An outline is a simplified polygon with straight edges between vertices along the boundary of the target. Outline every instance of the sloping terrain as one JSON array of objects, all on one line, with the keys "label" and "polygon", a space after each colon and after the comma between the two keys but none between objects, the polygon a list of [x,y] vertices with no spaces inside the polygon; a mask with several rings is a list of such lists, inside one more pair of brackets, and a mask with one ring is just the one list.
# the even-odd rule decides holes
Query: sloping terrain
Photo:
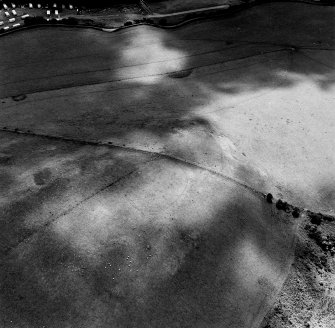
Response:
[{"label": "sloping terrain", "polygon": [[291,266],[298,234],[305,218],[295,218],[265,201],[262,193],[270,193],[295,205],[332,214],[335,208],[334,95],[334,7],[281,3],[258,6],[230,18],[203,21],[174,30],[162,30],[146,26],[135,27],[114,34],[92,30],[61,28],[41,28],[9,35],[0,39],[1,74],[0,89],[0,324],[5,327],[258,327],[280,292]]}]

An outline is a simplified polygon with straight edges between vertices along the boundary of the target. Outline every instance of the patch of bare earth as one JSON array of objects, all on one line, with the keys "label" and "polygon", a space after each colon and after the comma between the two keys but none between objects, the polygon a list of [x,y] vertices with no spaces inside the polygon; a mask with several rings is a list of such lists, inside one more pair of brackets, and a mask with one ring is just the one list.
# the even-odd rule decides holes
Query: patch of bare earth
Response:
[{"label": "patch of bare earth", "polygon": [[296,248],[295,261],[292,266],[291,270],[279,296],[272,309],[265,318],[260,328],[285,328],[289,327],[300,328],[330,328],[335,327],[335,260],[334,256],[335,252],[335,222],[333,217],[329,216],[322,216],[308,212],[302,215],[302,221],[299,228],[298,235],[298,240]]}]

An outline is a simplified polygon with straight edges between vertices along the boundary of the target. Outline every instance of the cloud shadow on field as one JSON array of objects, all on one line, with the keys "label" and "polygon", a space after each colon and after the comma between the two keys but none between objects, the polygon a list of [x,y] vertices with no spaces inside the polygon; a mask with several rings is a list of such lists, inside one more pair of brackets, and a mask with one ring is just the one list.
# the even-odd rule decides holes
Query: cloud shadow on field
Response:
[{"label": "cloud shadow on field", "polygon": [[[96,260],[86,254],[87,249],[75,248],[69,236],[58,236],[53,229],[59,220],[42,231],[39,226],[27,227],[36,212],[43,223],[48,222],[45,210],[63,208],[70,190],[76,204],[92,192],[128,173],[141,168],[141,164],[156,155],[143,155],[126,150],[124,156],[106,147],[70,146],[62,150],[57,147],[57,157],[48,159],[33,153],[42,147],[38,139],[26,147],[23,143],[0,150],[6,153],[20,153],[24,147],[26,165],[10,162],[13,167],[23,165],[19,175],[6,169],[2,180],[8,190],[14,190],[21,180],[24,170],[29,171],[27,184],[35,173],[41,172],[39,182],[48,179],[43,170],[53,164],[50,181],[41,186],[34,186],[18,199],[1,208],[3,214],[0,228],[10,237],[3,247],[5,251],[39,230],[26,245],[21,244],[0,260],[0,322],[3,327],[38,327],[44,325],[48,327],[192,327],[204,325],[215,325],[232,319],[237,328],[245,318],[230,317],[230,313],[239,310],[239,301],[247,303],[252,313],[258,313],[253,300],[265,299],[274,292],[272,265],[284,274],[290,258],[274,250],[286,240],[290,241],[291,225],[278,217],[278,213],[261,199],[251,200],[242,192],[205,216],[199,225],[171,224],[161,225],[154,220],[136,226],[143,236],[138,239],[125,210],[109,220],[126,220],[120,237],[101,241]],[[139,145],[149,151],[166,153],[218,171],[229,166],[231,158],[223,152],[222,145],[229,149],[234,148],[223,134],[218,135],[215,124],[200,111],[219,95],[222,99],[214,110],[230,111],[232,105],[228,98],[251,92],[266,92],[275,88],[289,88],[298,83],[300,78],[310,78],[323,90],[334,85],[333,68],[325,62],[323,51],[317,51],[317,57],[307,58],[304,48],[333,47],[332,9],[294,4],[272,4],[253,8],[232,18],[216,19],[210,22],[198,22],[173,31],[158,30],[150,27],[139,27],[112,35],[93,31],[65,30],[60,50],[50,37],[37,38],[41,30],[30,31],[35,39],[31,47],[26,40],[25,58],[17,52],[12,56],[17,61],[31,60],[25,69],[18,68],[9,81],[0,83],[0,97],[27,94],[27,98],[12,105],[8,99],[2,104],[0,119],[3,124],[69,138],[120,143],[131,148]],[[256,278],[241,275],[245,253],[264,260],[264,276],[257,271]],[[238,167],[238,178],[245,183],[254,178],[255,173],[249,165]],[[205,185],[215,197],[221,192],[206,181],[188,191],[189,195],[202,194]],[[139,273],[127,271],[127,254],[133,255]],[[39,64],[37,59],[44,54],[54,77],[47,77],[43,60]],[[95,237],[99,244],[102,234],[110,232],[104,222]],[[57,94],[29,94],[56,88],[63,89]],[[91,89],[65,90],[82,84],[93,85]],[[16,34],[4,40],[9,49],[15,42]],[[21,74],[26,69],[34,75],[27,79]],[[8,70],[13,63],[9,59],[2,67]],[[206,209],[208,199],[197,201]],[[59,38],[59,30],[53,30],[52,37]],[[155,195],[148,195],[146,202],[150,204]],[[147,256],[156,250],[161,256]],[[76,235],[75,223],[69,223]],[[140,180],[138,193],[145,182]],[[190,205],[181,203],[180,210]],[[181,223],[189,217],[179,217]]]},{"label": "cloud shadow on field", "polygon": [[[111,217],[110,220],[122,220],[122,231],[116,236],[108,222],[101,221],[101,229],[108,231],[109,238],[102,240],[99,236],[95,236],[95,242],[102,245],[88,252],[87,244],[80,248],[73,244],[73,235],[87,233],[88,227],[81,227],[76,233],[76,222],[67,221],[71,231],[69,238],[56,232],[55,225],[37,234],[26,246],[22,245],[3,261],[0,268],[1,286],[2,323],[5,328],[11,323],[16,327],[31,327],[46,326],[51,328],[63,326],[70,327],[162,327],[190,327],[215,326],[224,323],[234,327],[239,327],[249,321],[244,308],[240,311],[241,303],[257,316],[262,316],[257,305],[260,299],[267,304],[278,286],[273,285],[284,275],[292,255],[292,226],[266,202],[255,197],[237,193],[239,204],[233,196],[232,201],[224,204],[221,209],[204,218],[201,224],[188,224],[188,217],[176,217],[167,221],[162,217],[146,223],[138,223],[135,232],[132,228],[132,218]],[[246,272],[245,255],[253,266],[260,260],[256,267]],[[97,198],[91,203],[92,207],[101,201]],[[188,215],[197,215],[189,208]],[[218,183],[223,188],[225,183]]]},{"label": "cloud shadow on field", "polygon": [[[9,79],[0,84],[0,93],[11,96],[52,89],[67,88],[83,85],[94,85],[90,88],[47,95],[41,99],[29,99],[29,95],[24,101],[4,107],[0,117],[4,124],[13,125],[12,116],[17,116],[17,125],[37,131],[41,130],[53,134],[85,139],[112,140],[124,140],[124,144],[131,144],[147,135],[158,148],[163,147],[174,133],[183,133],[190,123],[193,127],[192,138],[204,127],[198,122],[207,120],[206,126],[211,124],[201,110],[219,97],[221,106],[215,105],[213,111],[225,111],[234,107],[234,96],[249,94],[242,102],[248,100],[251,93],[267,92],[277,88],[289,88],[299,83],[302,78],[310,79],[321,88],[325,89],[333,85],[333,67],[329,61],[329,52],[333,45],[334,34],[332,9],[301,4],[280,4],[276,3],[255,7],[230,18],[219,18],[212,21],[199,22],[172,31],[143,26],[113,34],[85,30],[75,33],[68,29],[61,30],[53,29],[29,31],[34,42],[32,47],[27,38],[21,46],[25,57],[18,50],[13,56],[16,64],[4,61],[3,68],[15,67]],[[14,35],[4,39],[4,52],[16,41]],[[62,37],[61,48],[57,49],[54,39],[58,38],[60,33],[68,37]],[[23,112],[20,106],[29,106],[30,100],[35,108]],[[45,57],[43,61],[38,60],[40,56]],[[44,66],[48,62],[48,71]]]},{"label": "cloud shadow on field", "polygon": [[41,140],[33,137],[17,137],[13,140],[11,135],[7,133],[7,138],[12,141],[7,144],[4,134],[0,148],[0,153],[10,154],[10,165],[0,165],[1,173],[1,182],[0,195],[1,199],[0,214],[0,232],[1,240],[0,255],[4,256],[23,241],[51,222],[78,205],[83,201],[90,198],[101,189],[137,169],[140,164],[154,159],[154,155],[145,156],[130,154],[124,151],[114,150],[104,147],[99,148],[72,143],[64,143],[60,141]]}]

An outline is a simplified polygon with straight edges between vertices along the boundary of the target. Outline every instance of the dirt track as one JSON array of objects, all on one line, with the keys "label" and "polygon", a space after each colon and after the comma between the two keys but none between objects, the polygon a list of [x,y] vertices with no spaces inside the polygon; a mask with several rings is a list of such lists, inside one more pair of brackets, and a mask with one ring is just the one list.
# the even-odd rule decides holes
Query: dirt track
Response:
[{"label": "dirt track", "polygon": [[[294,232],[299,221],[277,210],[253,191],[270,192],[297,205],[331,213],[335,208],[334,98],[334,49],[333,8],[294,4],[272,4],[253,8],[232,18],[201,22],[173,31],[166,31],[148,27],[138,27],[115,34],[86,30],[44,28],[10,35],[0,40],[1,73],[0,100],[1,143],[0,148],[0,213],[1,218],[0,319],[3,327],[159,327],[257,327],[280,290],[293,260]],[[84,140],[94,142],[84,146]],[[27,97],[12,98],[21,94]]]}]

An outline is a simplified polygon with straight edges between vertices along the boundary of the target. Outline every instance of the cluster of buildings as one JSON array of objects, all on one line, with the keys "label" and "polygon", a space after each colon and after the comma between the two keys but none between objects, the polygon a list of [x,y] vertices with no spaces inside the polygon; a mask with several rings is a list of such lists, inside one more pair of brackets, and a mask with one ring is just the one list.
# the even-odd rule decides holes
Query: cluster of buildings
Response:
[{"label": "cluster of buildings", "polygon": [[60,17],[62,10],[78,10],[74,5],[70,3],[66,4],[61,4],[56,2],[52,3],[45,3],[31,2],[24,4],[8,3],[4,3],[3,0],[0,0],[0,31],[6,31],[12,28],[18,27],[24,24],[24,19],[30,16],[42,16],[48,20],[52,18],[58,20],[62,19]]}]

